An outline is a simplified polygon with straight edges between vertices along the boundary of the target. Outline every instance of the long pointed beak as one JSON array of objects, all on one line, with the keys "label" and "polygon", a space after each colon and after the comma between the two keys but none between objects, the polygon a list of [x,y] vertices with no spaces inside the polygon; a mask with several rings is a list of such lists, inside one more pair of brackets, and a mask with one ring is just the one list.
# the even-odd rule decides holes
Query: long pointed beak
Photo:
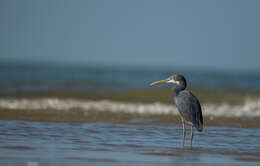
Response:
[{"label": "long pointed beak", "polygon": [[150,84],[150,86],[151,86],[162,83],[167,83],[169,81],[165,80],[159,80],[161,81],[157,81]]}]

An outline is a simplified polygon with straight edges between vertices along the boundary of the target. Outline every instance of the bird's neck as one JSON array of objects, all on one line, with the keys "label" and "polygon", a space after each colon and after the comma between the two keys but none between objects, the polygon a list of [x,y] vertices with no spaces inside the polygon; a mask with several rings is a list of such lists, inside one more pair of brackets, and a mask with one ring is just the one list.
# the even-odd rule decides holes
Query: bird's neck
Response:
[{"label": "bird's neck", "polygon": [[186,87],[181,85],[179,86],[173,86],[172,88],[172,92],[173,96],[177,96],[179,93],[179,92],[183,91]]}]

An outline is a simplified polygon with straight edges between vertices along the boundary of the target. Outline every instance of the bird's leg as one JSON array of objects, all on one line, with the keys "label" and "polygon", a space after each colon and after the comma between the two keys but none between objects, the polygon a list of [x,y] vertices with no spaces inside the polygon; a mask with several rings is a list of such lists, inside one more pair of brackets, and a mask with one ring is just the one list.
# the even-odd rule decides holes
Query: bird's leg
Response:
[{"label": "bird's leg", "polygon": [[192,144],[193,136],[193,126],[191,124],[191,129],[190,133],[191,131],[190,136],[190,148],[192,148]]},{"label": "bird's leg", "polygon": [[186,135],[185,126],[184,120],[182,120],[183,130],[182,144],[183,149],[184,147],[185,135]]}]

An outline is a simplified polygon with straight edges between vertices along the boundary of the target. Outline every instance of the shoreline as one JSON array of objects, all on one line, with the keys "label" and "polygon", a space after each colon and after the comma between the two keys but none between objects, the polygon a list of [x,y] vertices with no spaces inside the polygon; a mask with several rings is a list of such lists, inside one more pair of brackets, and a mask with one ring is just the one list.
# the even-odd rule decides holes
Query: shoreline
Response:
[{"label": "shoreline", "polygon": [[[179,125],[181,128],[181,123],[180,116],[176,115],[166,115],[160,114],[156,115],[148,114],[125,113],[119,112],[120,113],[115,113],[108,111],[102,111],[104,112],[96,111],[88,111],[87,114],[79,110],[76,110],[72,112],[60,113],[60,111],[46,110],[41,111],[25,110],[16,110],[0,109],[0,120],[13,120],[37,122],[43,122],[72,123],[78,124],[83,123],[94,123],[98,122],[113,123],[125,124],[130,125],[157,125],[161,126],[172,125]],[[211,126],[217,126],[241,128],[260,128],[260,120],[258,117],[254,118],[225,117],[224,117],[204,117],[204,127]]]},{"label": "shoreline", "polygon": [[[74,107],[69,111],[56,110],[52,108],[36,110],[30,109],[16,109],[0,108],[0,120],[20,120],[31,121],[54,122],[78,123],[107,122],[112,123],[154,125],[165,125],[174,124],[181,125],[180,118],[178,115],[166,114],[141,114],[128,112],[123,110],[122,112],[115,112],[107,110],[103,111],[92,109],[86,111],[76,107]],[[172,104],[172,99],[170,90],[167,88],[160,88],[158,89],[148,89],[132,91],[107,93],[93,93],[61,92],[29,92],[25,93],[19,92],[12,94],[1,95],[0,99],[42,99],[47,98],[64,99],[66,102],[66,99],[85,100],[97,101],[104,100],[119,102],[136,103],[149,104],[157,102],[170,105]],[[260,99],[260,94],[256,93],[236,91],[231,91],[227,92],[223,91],[214,91],[193,89],[195,90],[191,90],[199,99],[204,106],[213,102],[216,107],[224,103],[227,103],[231,106],[240,106],[245,102],[245,98],[256,99]],[[204,122],[205,126],[227,126],[249,128],[260,128],[260,117],[238,117],[204,116]],[[214,109],[210,111],[214,111]]]}]

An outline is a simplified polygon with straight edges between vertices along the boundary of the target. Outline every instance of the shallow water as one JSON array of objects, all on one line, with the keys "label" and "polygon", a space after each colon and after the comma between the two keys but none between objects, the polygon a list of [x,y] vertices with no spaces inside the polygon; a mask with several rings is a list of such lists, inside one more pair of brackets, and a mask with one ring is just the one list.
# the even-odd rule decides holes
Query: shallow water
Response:
[{"label": "shallow water", "polygon": [[65,123],[35,122],[31,122],[12,120],[13,121],[0,120],[0,165],[23,165],[27,166],[50,165],[148,165],[244,165],[259,165],[260,161],[260,129],[233,128],[231,127],[206,127],[202,133],[195,132],[194,140],[192,149],[189,148],[189,132],[187,132],[186,141],[186,146],[183,150],[181,147],[181,139],[182,133],[181,126],[172,124],[163,126],[157,125],[131,125],[116,123],[106,123],[102,122],[74,124]]}]

